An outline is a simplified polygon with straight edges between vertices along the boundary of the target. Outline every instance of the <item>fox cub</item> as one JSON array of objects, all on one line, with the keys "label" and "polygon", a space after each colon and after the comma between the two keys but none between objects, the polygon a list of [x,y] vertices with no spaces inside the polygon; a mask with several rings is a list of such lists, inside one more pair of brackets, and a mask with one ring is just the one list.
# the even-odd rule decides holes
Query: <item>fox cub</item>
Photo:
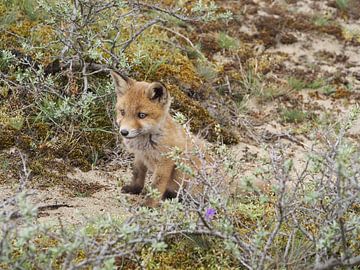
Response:
[{"label": "fox cub", "polygon": [[[148,170],[152,172],[152,188],[157,189],[162,199],[169,197],[174,197],[179,189],[180,185],[186,187],[186,181],[183,181],[186,177],[183,172],[177,170],[174,161],[167,155],[172,148],[176,147],[180,149],[182,153],[189,153],[194,147],[191,138],[186,133],[182,126],[175,122],[169,114],[169,109],[171,101],[169,93],[164,85],[158,82],[149,83],[132,79],[125,76],[114,71],[111,71],[117,97],[116,107],[116,122],[123,137],[123,142],[128,150],[134,154],[135,158],[133,166],[133,177],[131,183],[122,187],[122,192],[126,193],[137,194],[141,193],[143,189],[146,175]],[[159,199],[155,199],[147,197],[144,204],[149,207],[155,207],[160,203]],[[193,163],[197,163],[196,159]]]}]

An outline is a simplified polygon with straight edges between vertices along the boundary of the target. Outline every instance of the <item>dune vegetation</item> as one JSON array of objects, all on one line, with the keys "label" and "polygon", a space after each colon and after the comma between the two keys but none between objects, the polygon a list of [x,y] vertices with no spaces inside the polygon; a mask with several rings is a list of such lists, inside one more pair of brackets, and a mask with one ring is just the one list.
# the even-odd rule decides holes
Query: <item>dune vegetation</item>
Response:
[{"label": "dune vegetation", "polygon": [[[2,0],[0,6],[0,269],[360,269],[360,3],[356,0],[295,1],[243,0],[232,1],[184,0],[141,1],[109,0]],[[162,81],[172,96],[171,114],[185,129],[207,141],[207,149],[198,149],[193,153],[202,159],[202,170],[192,171],[174,148],[169,154],[178,168],[192,173],[194,183],[205,187],[196,198],[181,190],[182,199],[164,200],[160,207],[151,209],[141,206],[144,195],[125,195],[120,192],[122,186],[130,180],[133,156],[125,150],[115,123],[114,105],[116,98],[109,70],[115,70],[140,81]],[[210,161],[204,159],[204,150],[213,157]],[[156,196],[156,191],[148,189],[147,193]]]}]

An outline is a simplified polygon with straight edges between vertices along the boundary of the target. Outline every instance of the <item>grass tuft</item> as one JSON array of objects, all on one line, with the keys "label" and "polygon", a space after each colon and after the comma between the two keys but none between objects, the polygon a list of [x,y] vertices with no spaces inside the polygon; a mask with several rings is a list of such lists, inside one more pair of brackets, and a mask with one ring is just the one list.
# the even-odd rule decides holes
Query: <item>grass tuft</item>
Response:
[{"label": "grass tuft", "polygon": [[281,113],[281,119],[286,123],[296,123],[296,124],[304,122],[307,118],[308,117],[308,113],[302,111],[297,109],[284,109]]},{"label": "grass tuft", "polygon": [[238,48],[239,46],[239,41],[232,37],[228,35],[224,32],[220,32],[218,36],[218,43],[220,47],[220,48],[228,50],[234,50]]},{"label": "grass tuft", "polygon": [[349,6],[349,0],[336,0],[336,4],[337,8],[341,10],[341,11],[345,11],[348,10]]}]

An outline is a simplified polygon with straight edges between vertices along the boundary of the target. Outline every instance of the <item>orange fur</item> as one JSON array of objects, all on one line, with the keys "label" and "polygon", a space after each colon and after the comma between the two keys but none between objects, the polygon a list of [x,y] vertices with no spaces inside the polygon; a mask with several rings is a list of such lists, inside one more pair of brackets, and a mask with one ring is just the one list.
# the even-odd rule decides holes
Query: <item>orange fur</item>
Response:
[{"label": "orange fur", "polygon": [[[111,75],[114,81],[117,96],[116,111],[116,121],[124,138],[123,142],[129,151],[135,154],[135,159],[133,167],[133,178],[131,184],[123,186],[122,191],[126,193],[139,194],[144,187],[145,177],[148,170],[153,172],[152,179],[152,187],[158,190],[162,198],[167,194],[173,194],[177,192],[181,184],[187,185],[183,182],[184,174],[175,168],[174,161],[169,158],[167,154],[173,147],[177,147],[184,153],[189,153],[193,148],[192,140],[186,134],[183,128],[173,120],[169,113],[169,110],[171,98],[165,86],[157,82],[151,83],[143,82],[139,82],[112,71]],[[150,207],[154,207],[158,205],[160,201],[151,198],[147,198],[144,204]]]}]

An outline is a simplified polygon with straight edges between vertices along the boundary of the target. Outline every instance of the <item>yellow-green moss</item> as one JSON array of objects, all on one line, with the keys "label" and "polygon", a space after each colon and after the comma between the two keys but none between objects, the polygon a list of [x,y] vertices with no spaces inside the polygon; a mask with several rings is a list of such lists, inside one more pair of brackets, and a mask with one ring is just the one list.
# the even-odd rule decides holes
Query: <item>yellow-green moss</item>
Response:
[{"label": "yellow-green moss", "polygon": [[138,51],[143,51],[145,55],[140,63],[132,66],[133,71],[139,73],[139,76],[148,80],[158,80],[165,81],[169,80],[173,82],[177,81],[190,86],[195,90],[200,86],[201,80],[197,73],[194,65],[190,59],[175,48],[165,48],[159,45],[159,40],[169,40],[167,33],[154,27],[153,29],[145,34],[129,47],[128,56],[130,61],[134,60]]},{"label": "yellow-green moss", "polygon": [[153,253],[152,251],[147,248],[142,249],[141,258],[146,262],[147,269],[220,269],[240,269],[237,261],[228,252],[224,251],[223,245],[223,241],[218,239],[212,239],[200,236],[189,236],[185,237],[175,237],[167,240],[168,247],[166,251]]},{"label": "yellow-green moss", "polygon": [[173,108],[182,112],[187,118],[192,120],[190,123],[192,131],[195,133],[203,131],[205,129],[207,129],[208,137],[209,141],[216,141],[219,134],[225,144],[233,144],[238,142],[238,139],[235,134],[221,126],[219,131],[215,130],[216,125],[219,125],[218,121],[211,116],[208,111],[201,106],[198,102],[190,98],[180,90],[177,86],[169,85],[168,87],[171,94],[174,97]]},{"label": "yellow-green moss", "polygon": [[[36,22],[27,20],[23,20],[25,21],[17,21],[9,26],[9,31],[5,33],[3,33],[0,37],[0,41],[1,47],[6,49],[13,48],[21,48],[21,45],[18,36],[23,37],[29,37],[31,33],[32,28],[36,25]],[[14,34],[10,34],[10,32],[12,33]]]}]

